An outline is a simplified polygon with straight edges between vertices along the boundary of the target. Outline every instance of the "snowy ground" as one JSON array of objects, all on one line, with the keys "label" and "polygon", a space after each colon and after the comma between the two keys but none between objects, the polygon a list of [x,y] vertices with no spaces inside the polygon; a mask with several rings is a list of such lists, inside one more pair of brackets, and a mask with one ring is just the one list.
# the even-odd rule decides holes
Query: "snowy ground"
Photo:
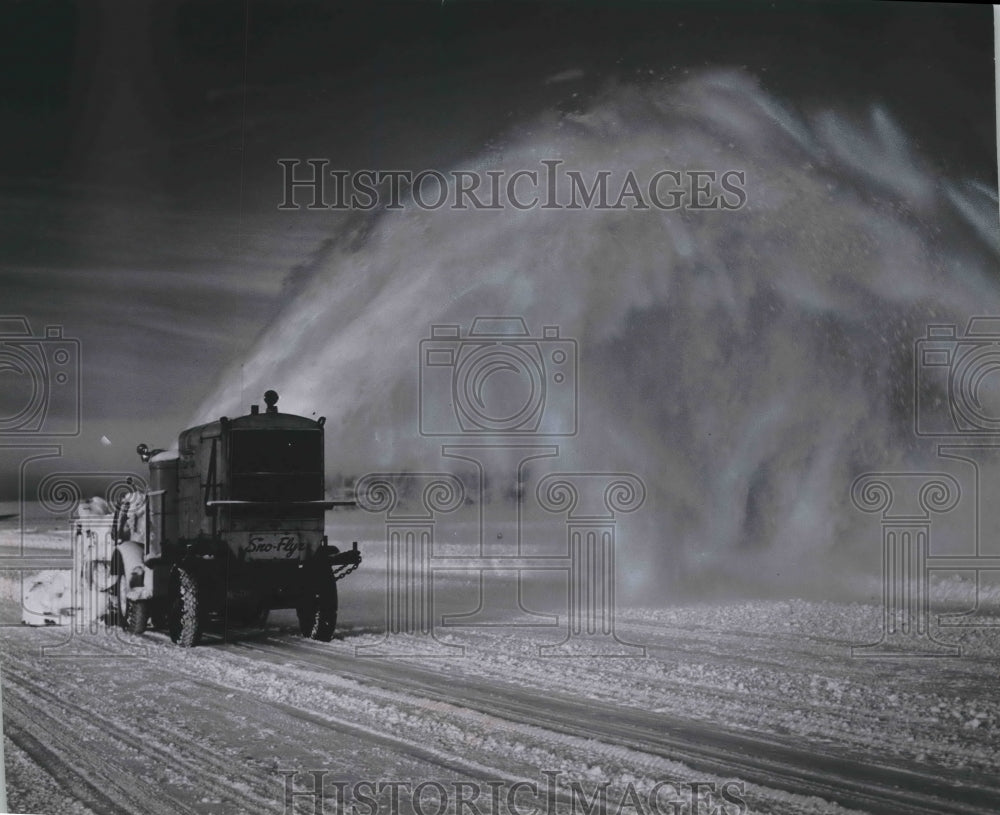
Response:
[{"label": "snowy ground", "polygon": [[[11,572],[2,583],[0,643],[8,804],[15,813],[237,813],[336,812],[336,781],[353,795],[359,782],[402,782],[398,811],[414,811],[412,790],[422,782],[434,782],[417,797],[417,815],[455,811],[461,785],[479,783],[482,797],[461,807],[467,815],[529,815],[534,793],[523,786],[510,803],[507,796],[519,780],[536,783],[543,813],[548,779],[555,779],[554,809],[574,815],[588,810],[573,788],[589,797],[607,781],[606,800],[595,812],[664,815],[668,813],[999,812],[1000,704],[996,692],[1000,629],[948,630],[941,637],[964,645],[961,659],[852,659],[849,646],[878,640],[882,610],[872,605],[791,600],[619,610],[615,626],[620,639],[646,646],[645,658],[545,658],[537,646],[565,637],[564,629],[447,628],[438,641],[465,649],[462,657],[363,658],[355,649],[381,643],[381,573],[374,557],[341,585],[340,637],[328,645],[305,641],[295,631],[294,614],[275,612],[267,628],[238,631],[226,641],[218,627],[202,647],[183,651],[158,632],[134,638],[115,632],[69,638],[68,629],[20,627]],[[391,786],[370,804],[348,797],[347,812],[392,811]],[[308,795],[317,771],[327,797],[322,808]],[[938,596],[954,601],[961,593],[959,583],[938,585]],[[692,809],[690,789],[700,781],[702,804]],[[649,807],[649,793],[661,781],[658,800],[659,812]],[[449,796],[447,808],[435,805],[440,789]]]}]

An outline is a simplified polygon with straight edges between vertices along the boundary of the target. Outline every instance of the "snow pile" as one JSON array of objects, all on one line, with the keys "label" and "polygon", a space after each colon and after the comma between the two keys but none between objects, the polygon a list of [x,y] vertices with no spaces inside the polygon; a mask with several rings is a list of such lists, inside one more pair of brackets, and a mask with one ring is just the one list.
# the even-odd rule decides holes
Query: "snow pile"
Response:
[{"label": "snow pile", "polygon": [[81,500],[74,511],[72,517],[74,519],[80,519],[107,516],[113,514],[113,507],[102,497],[96,496],[85,500]]},{"label": "snow pile", "polygon": [[[69,625],[75,619],[98,619],[106,613],[108,596],[106,592],[113,582],[108,572],[113,548],[111,529],[114,508],[102,497],[93,497],[79,502],[69,522],[73,560],[73,569],[50,569],[28,574],[18,574],[19,580],[7,581],[6,593],[17,592],[14,584],[20,583],[20,596],[11,597],[22,605],[21,620],[23,624],[35,626]],[[140,516],[144,519],[144,499],[133,501],[135,511],[130,514],[130,521]],[[59,541],[65,546],[65,537],[60,536]],[[33,545],[36,537],[31,536],[30,540]]]},{"label": "snow pile", "polygon": [[40,571],[30,578],[25,578],[22,603],[22,623],[29,625],[70,625],[75,612],[70,571],[65,569]]}]

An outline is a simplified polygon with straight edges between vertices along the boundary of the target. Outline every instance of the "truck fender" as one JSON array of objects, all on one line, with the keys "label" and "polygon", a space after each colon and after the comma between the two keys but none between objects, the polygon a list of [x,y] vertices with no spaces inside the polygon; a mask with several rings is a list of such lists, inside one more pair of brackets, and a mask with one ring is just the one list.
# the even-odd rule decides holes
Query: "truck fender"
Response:
[{"label": "truck fender", "polygon": [[[137,542],[125,541],[117,545],[112,562],[111,574],[115,577],[123,574],[128,576],[130,587],[127,597],[131,600],[149,599],[153,593],[153,573],[143,562],[144,549]],[[139,581],[141,575],[141,584]]]}]

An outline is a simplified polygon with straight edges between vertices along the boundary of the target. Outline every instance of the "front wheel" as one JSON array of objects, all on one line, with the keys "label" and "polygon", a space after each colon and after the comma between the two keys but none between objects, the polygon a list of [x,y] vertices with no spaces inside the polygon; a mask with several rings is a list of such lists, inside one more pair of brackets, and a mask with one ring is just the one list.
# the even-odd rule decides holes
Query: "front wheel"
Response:
[{"label": "front wheel", "polygon": [[139,600],[137,601],[127,601],[127,607],[125,619],[125,629],[130,633],[134,635],[140,635],[146,630],[149,618],[149,605],[147,600]]},{"label": "front wheel", "polygon": [[129,580],[127,574],[119,573],[112,602],[112,620],[124,630],[134,635],[141,635],[146,630],[149,617],[149,607],[147,601],[128,600]]},{"label": "front wheel", "polygon": [[198,644],[201,639],[203,626],[200,590],[196,579],[187,569],[178,568],[170,585],[170,604],[168,614],[168,627],[171,640],[182,647],[192,647]]},{"label": "front wheel", "polygon": [[128,599],[129,582],[127,574],[119,574],[117,588],[117,600],[115,610],[115,616],[124,630],[134,635],[140,635],[146,630],[149,613],[148,603],[144,601],[134,601]]},{"label": "front wheel", "polygon": [[323,642],[331,641],[336,627],[338,604],[336,581],[329,574],[316,588],[301,599],[296,609],[301,633],[304,637]]}]

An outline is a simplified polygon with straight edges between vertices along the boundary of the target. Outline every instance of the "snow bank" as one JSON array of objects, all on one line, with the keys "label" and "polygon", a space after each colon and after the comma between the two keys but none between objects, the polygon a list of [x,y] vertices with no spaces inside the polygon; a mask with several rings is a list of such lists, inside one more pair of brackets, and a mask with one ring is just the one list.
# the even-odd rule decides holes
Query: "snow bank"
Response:
[{"label": "snow bank", "polygon": [[70,570],[61,569],[40,571],[31,578],[26,578],[23,583],[22,622],[28,625],[69,625],[75,614]]},{"label": "snow bank", "polygon": [[[94,497],[79,502],[69,522],[73,561],[72,569],[50,569],[27,575],[19,573],[14,581],[7,581],[3,592],[22,605],[22,624],[37,626],[70,625],[75,619],[81,624],[103,617],[107,613],[108,601],[107,589],[111,587],[110,565],[113,549],[112,527],[114,510],[104,498]],[[29,536],[22,532],[22,542],[33,546],[35,536]]]}]

